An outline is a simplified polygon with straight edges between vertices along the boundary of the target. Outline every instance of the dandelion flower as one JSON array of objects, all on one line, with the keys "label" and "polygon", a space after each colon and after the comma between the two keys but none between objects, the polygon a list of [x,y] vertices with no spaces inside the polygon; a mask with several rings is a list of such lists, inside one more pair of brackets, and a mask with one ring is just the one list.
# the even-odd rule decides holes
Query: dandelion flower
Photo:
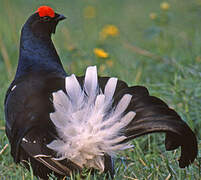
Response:
[{"label": "dandelion flower", "polygon": [[103,73],[106,68],[107,67],[103,64],[101,64],[99,68],[99,72],[102,73]]},{"label": "dandelion flower", "polygon": [[84,17],[87,19],[91,19],[95,17],[96,15],[96,11],[94,7],[92,6],[88,6],[84,8]]},{"label": "dandelion flower", "polygon": [[157,18],[157,14],[155,13],[150,13],[149,17],[150,17],[151,20],[153,20]]},{"label": "dandelion flower", "polygon": [[102,49],[98,48],[94,48],[94,53],[97,57],[104,58],[108,58],[108,56],[109,56],[107,52],[106,52]]},{"label": "dandelion flower", "polygon": [[201,6],[201,0],[198,0],[196,1],[198,6]]},{"label": "dandelion flower", "polygon": [[73,51],[77,48],[73,45],[68,45],[70,46],[67,46],[68,51]]},{"label": "dandelion flower", "polygon": [[201,60],[201,56],[197,56],[196,58],[196,62],[199,62],[200,64]]},{"label": "dandelion flower", "polygon": [[113,62],[112,60],[107,60],[106,63],[108,67],[112,67],[114,63]]},{"label": "dandelion flower", "polygon": [[165,11],[166,9],[167,11],[170,7],[170,4],[166,2],[164,2],[160,4],[160,8]]},{"label": "dandelion flower", "polygon": [[114,25],[106,25],[106,27],[105,25],[100,33],[101,38],[105,39],[106,38],[109,36],[115,37],[115,36],[119,35],[119,29]]}]

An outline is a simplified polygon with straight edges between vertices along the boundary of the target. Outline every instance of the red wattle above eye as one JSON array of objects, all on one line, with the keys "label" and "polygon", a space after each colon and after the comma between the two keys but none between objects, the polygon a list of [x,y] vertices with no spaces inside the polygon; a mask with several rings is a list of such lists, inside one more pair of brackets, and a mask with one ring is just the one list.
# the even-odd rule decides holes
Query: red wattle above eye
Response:
[{"label": "red wattle above eye", "polygon": [[51,7],[47,6],[41,6],[37,9],[39,10],[37,11],[40,17],[48,16],[52,18],[55,17],[55,13],[53,9]]}]

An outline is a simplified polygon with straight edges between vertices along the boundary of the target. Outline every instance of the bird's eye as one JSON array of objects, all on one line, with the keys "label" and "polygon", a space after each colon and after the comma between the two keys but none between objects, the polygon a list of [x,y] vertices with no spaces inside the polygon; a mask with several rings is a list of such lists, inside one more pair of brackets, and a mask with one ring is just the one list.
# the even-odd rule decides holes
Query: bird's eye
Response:
[{"label": "bird's eye", "polygon": [[44,16],[43,18],[42,16],[42,20],[45,22],[47,22],[51,20],[52,19],[48,16]]}]

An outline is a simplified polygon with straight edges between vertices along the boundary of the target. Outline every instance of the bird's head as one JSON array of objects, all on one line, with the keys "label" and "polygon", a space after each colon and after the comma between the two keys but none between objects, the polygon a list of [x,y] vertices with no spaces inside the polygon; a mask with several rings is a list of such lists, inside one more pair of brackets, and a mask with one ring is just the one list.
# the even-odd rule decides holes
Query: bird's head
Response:
[{"label": "bird's head", "polygon": [[56,27],[59,21],[64,20],[66,17],[64,15],[55,13],[53,9],[51,7],[47,6],[40,6],[37,11],[31,16],[30,17],[25,24],[27,26],[28,26],[35,35],[45,37],[45,36],[49,36],[56,31]]}]

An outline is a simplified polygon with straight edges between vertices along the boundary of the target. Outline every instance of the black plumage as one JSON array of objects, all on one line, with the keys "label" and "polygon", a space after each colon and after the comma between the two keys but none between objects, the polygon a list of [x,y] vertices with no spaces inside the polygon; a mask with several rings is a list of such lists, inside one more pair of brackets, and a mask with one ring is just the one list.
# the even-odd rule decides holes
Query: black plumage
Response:
[{"label": "black plumage", "polygon": [[[54,112],[52,100],[52,93],[62,89],[65,93],[65,78],[67,75],[63,68],[59,57],[51,39],[51,34],[55,32],[58,22],[65,17],[56,13],[54,17],[44,16],[41,17],[37,11],[29,18],[23,27],[21,36],[19,61],[15,77],[6,94],[5,103],[6,133],[11,145],[11,153],[16,163],[23,162],[28,169],[27,162],[30,162],[33,169],[34,174],[44,179],[48,179],[48,174],[54,172],[57,177],[69,176],[74,171],[79,171],[82,169],[70,160],[55,160],[56,152],[48,148],[47,144],[59,137],[54,125],[50,119],[50,113]],[[123,133],[127,137],[122,143],[143,135],[154,132],[165,132],[166,136],[165,145],[167,150],[173,150],[181,146],[181,157],[178,164],[182,168],[187,166],[194,161],[197,155],[197,143],[196,138],[193,132],[174,110],[170,109],[163,101],[158,98],[151,96],[146,88],[141,86],[135,86],[129,87],[125,82],[118,80],[113,99],[113,107],[118,104],[123,95],[128,94],[132,95],[131,101],[125,112],[133,111],[137,113],[132,121],[123,129]],[[105,154],[105,172],[109,171],[112,176],[114,173],[111,157]],[[100,89],[104,89],[109,77],[98,77],[98,81]],[[77,77],[82,88],[85,77]]]}]

